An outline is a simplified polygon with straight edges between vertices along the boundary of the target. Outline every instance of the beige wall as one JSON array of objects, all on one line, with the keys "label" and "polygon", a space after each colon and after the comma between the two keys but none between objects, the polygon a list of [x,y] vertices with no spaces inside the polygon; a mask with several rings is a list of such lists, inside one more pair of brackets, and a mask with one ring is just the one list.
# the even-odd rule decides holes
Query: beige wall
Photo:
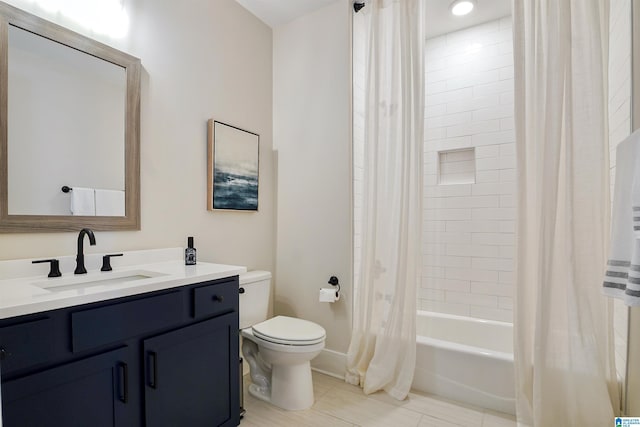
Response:
[{"label": "beige wall", "polygon": [[[316,322],[327,330],[326,348],[339,352],[347,352],[351,330],[351,252],[350,165],[351,161],[350,124],[350,2],[341,0],[274,29],[274,146],[277,151],[278,166],[277,187],[277,258],[274,310],[278,314],[292,315]],[[319,287],[328,287],[327,281],[332,274],[338,276],[342,285],[343,299],[333,304],[318,302]]]},{"label": "beige wall", "polygon": [[[274,270],[275,212],[274,158],[272,150],[272,30],[233,0],[190,0],[186,8],[184,2],[164,0],[129,0],[124,3],[130,18],[129,31],[126,37],[118,40],[96,35],[59,16],[46,14],[25,0],[11,0],[12,4],[38,14],[140,58],[143,66],[141,110],[141,188],[142,230],[134,232],[96,232],[97,245],[86,249],[88,254],[151,248],[185,246],[187,236],[194,235],[199,260],[245,265],[252,269]],[[260,134],[260,192],[259,213],[206,212],[206,122],[210,117]],[[74,254],[76,233],[54,233],[50,234],[0,234],[0,259],[47,257]],[[90,162],[80,167],[90,168]]]}]

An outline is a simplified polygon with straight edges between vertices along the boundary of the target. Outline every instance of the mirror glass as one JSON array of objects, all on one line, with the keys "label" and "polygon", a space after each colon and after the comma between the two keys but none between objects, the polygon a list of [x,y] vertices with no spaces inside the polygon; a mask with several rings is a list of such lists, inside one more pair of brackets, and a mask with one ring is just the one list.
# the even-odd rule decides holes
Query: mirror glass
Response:
[{"label": "mirror glass", "polygon": [[75,231],[86,227],[96,230],[140,230],[140,94],[141,64],[138,58],[4,3],[0,1],[0,232],[42,232]]},{"label": "mirror glass", "polygon": [[[111,206],[95,212],[96,216],[124,216],[125,166],[125,119],[126,73],[123,67],[77,50],[9,24],[8,35],[8,184],[8,214],[13,215],[88,215],[87,210],[72,209],[71,201],[73,187],[99,190],[96,197],[102,197],[105,189],[107,197],[112,196]],[[66,193],[61,190],[64,185],[72,189]]]}]

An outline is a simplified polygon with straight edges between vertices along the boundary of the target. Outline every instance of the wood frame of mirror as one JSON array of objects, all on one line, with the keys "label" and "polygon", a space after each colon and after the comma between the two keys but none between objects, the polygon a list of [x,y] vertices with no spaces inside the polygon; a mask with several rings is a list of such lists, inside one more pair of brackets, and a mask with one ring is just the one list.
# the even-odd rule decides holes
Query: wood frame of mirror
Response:
[{"label": "wood frame of mirror", "polygon": [[[98,231],[132,230],[140,230],[140,91],[141,63],[139,59],[65,28],[4,3],[0,2],[0,232],[6,233],[17,232],[51,232],[74,231],[87,227]],[[123,67],[126,75],[125,122],[124,150],[125,162],[125,217],[89,216],[37,215],[10,215],[8,205],[8,38],[9,26],[17,27],[87,54]]]}]

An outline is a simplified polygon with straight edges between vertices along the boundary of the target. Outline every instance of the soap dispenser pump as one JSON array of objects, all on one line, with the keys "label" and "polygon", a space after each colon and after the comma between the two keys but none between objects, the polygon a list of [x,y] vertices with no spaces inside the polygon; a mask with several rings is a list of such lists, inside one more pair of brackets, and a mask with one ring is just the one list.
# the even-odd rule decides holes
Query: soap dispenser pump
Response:
[{"label": "soap dispenser pump", "polygon": [[188,246],[185,250],[185,265],[196,265],[196,250],[194,247],[194,242],[193,237],[188,237]]}]

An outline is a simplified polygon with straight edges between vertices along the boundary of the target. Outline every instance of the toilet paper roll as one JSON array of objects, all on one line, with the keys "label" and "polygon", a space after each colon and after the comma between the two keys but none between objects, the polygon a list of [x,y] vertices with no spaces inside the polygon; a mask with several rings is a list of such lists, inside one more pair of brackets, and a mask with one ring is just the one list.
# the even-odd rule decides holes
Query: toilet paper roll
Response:
[{"label": "toilet paper roll", "polygon": [[328,302],[332,303],[338,300],[338,298],[336,295],[336,289],[334,288],[321,288],[320,290],[319,297],[319,301],[322,302]]}]

